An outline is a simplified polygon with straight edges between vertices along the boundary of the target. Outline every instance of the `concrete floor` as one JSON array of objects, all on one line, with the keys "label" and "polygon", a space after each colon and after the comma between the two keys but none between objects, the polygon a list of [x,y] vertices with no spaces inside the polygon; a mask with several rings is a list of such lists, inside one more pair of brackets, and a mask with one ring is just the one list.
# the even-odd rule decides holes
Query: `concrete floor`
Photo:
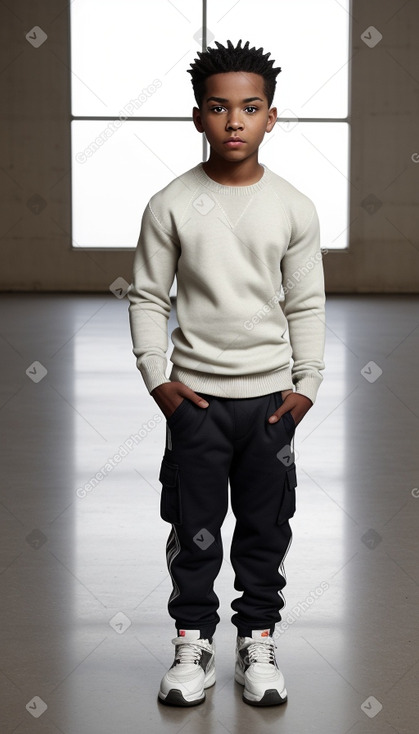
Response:
[{"label": "concrete floor", "polygon": [[242,689],[233,680],[235,631],[230,621],[230,602],[234,597],[232,568],[226,558],[235,520],[230,512],[224,524],[225,561],[216,583],[222,620],[217,630],[217,684],[208,691],[206,704],[190,709],[174,709],[157,704],[158,683],[173,658],[174,623],[165,610],[171,586],[165,563],[165,542],[170,527],[160,519],[158,471],[164,447],[165,425],[134,364],[127,317],[127,302],[112,295],[48,295],[10,294],[0,297],[2,357],[0,400],[2,477],[0,509],[0,730],[2,734],[132,734],[136,733],[287,734],[415,734],[419,729],[417,698],[419,663],[418,607],[419,419],[419,298],[414,296],[328,296],[326,371],[316,404],[297,429],[298,510],[292,522],[294,539],[286,561],[287,579],[284,619],[276,656],[285,676],[289,699],[285,706],[259,710],[241,702]]}]

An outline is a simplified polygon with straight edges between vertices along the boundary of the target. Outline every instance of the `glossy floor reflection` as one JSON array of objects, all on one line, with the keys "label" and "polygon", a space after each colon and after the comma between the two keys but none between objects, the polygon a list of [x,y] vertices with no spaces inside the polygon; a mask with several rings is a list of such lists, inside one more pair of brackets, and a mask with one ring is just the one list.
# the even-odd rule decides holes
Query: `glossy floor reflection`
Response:
[{"label": "glossy floor reflection", "polygon": [[165,441],[165,423],[134,365],[125,301],[110,295],[2,295],[1,299],[2,382],[0,392],[2,479],[0,510],[0,644],[1,734],[71,734],[252,733],[414,734],[419,728],[416,694],[419,668],[418,621],[418,561],[419,317],[417,296],[328,296],[326,370],[316,405],[297,429],[298,510],[292,522],[294,537],[286,562],[286,605],[279,631],[277,657],[286,679],[289,701],[285,706],[259,710],[241,702],[241,689],[233,680],[235,629],[230,623],[233,580],[228,551],[235,520],[230,512],[223,527],[225,560],[216,584],[222,620],[216,632],[217,680],[203,705],[186,711],[157,705],[158,682],[173,659],[174,625],[165,608],[171,588],[165,560],[165,544],[169,526],[160,519],[158,471]]}]

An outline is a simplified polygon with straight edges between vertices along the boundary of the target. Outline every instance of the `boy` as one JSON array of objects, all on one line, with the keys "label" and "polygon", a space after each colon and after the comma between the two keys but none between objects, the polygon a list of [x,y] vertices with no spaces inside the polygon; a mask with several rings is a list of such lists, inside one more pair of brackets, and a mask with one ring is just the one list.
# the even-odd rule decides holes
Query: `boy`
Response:
[{"label": "boy", "polygon": [[[286,582],[282,565],[291,540],[290,518],[295,512],[296,473],[291,446],[295,429],[315,400],[324,367],[324,285],[317,214],[313,202],[258,161],[258,150],[266,132],[273,130],[278,112],[271,105],[280,68],[274,68],[268,53],[230,42],[199,54],[190,71],[197,106],[192,110],[195,129],[206,134],[210,147],[209,159],[178,177],[151,199],[144,213],[129,294],[130,323],[137,364],[148,390],[166,417],[166,445],[159,476],[162,486],[160,516],[172,526],[167,543],[167,563],[173,586],[167,608],[176,625],[175,661],[162,680],[158,700],[170,705],[191,706],[205,701],[205,689],[215,684],[214,640],[219,602],[212,586],[222,563],[223,552],[220,529],[228,508],[228,481],[236,523],[231,548],[231,561],[235,574],[234,588],[243,594],[232,602],[232,622],[237,628],[235,680],[243,686],[243,699],[247,704],[263,706],[282,704],[288,699],[284,679],[275,659],[274,630],[284,603],[282,592]],[[169,291],[177,274],[177,316],[179,327],[173,331],[172,371],[166,378],[167,322],[171,307]],[[286,297],[281,306],[281,284]],[[290,344],[285,335],[288,326]]]}]

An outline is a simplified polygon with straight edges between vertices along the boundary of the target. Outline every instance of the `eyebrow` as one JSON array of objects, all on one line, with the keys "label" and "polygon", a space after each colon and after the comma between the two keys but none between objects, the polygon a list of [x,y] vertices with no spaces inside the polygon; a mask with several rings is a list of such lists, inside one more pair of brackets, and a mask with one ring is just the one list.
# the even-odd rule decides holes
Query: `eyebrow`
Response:
[{"label": "eyebrow", "polygon": [[[208,97],[207,102],[213,101],[221,103],[225,103],[229,102],[229,100],[225,98],[217,97],[212,96],[214,97]],[[258,100],[259,101],[263,102],[264,101],[260,98],[255,96],[256,97],[252,97],[248,98],[242,100],[242,103],[247,103]]]}]

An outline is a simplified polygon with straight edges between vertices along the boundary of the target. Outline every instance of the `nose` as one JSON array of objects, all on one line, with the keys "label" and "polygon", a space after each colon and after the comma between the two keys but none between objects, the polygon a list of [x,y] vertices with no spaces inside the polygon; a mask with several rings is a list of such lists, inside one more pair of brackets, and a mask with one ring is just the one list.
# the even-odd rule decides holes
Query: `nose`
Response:
[{"label": "nose", "polygon": [[232,112],[227,121],[226,129],[229,130],[234,130],[243,129],[243,124],[238,113],[236,112]]}]

